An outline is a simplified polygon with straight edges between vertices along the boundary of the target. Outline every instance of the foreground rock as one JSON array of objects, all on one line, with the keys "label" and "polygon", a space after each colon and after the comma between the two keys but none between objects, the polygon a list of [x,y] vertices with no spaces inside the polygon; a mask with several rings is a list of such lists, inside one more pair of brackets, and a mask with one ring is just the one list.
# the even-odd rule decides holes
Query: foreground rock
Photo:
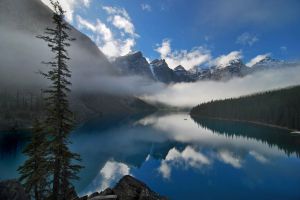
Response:
[{"label": "foreground rock", "polygon": [[147,185],[136,179],[128,175],[122,178],[113,189],[109,188],[105,190],[100,193],[97,192],[90,195],[91,196],[86,196],[79,198],[75,199],[78,200],[98,200],[102,199],[119,200],[167,200],[167,198],[162,196],[161,196],[150,189]]},{"label": "foreground rock", "polygon": [[0,184],[0,199],[3,200],[30,200],[29,196],[26,193],[24,189],[20,183],[18,181],[14,180],[9,180],[5,181],[1,181]]},{"label": "foreground rock", "polygon": [[[81,197],[81,198],[77,197],[75,190],[70,190],[68,199],[73,200],[100,200],[104,199],[109,200],[167,200],[167,198],[160,195],[150,189],[147,185],[136,179],[128,175],[122,178],[116,185],[114,188],[108,188],[100,193],[96,192],[88,196]],[[29,196],[25,191],[22,185],[18,181],[14,180],[9,180],[5,181],[0,181],[0,200],[30,200]]]}]

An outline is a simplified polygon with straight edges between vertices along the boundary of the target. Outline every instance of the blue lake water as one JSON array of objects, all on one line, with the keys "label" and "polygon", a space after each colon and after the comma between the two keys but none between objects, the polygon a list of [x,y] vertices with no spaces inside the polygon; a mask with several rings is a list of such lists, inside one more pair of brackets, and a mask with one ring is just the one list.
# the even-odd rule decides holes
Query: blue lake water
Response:
[{"label": "blue lake water", "polygon": [[[300,135],[292,134],[285,130],[246,123],[203,119],[197,119],[197,122],[190,118],[187,113],[157,113],[146,116],[138,116],[126,118],[96,119],[83,124],[73,132],[71,138],[72,142],[71,149],[81,155],[85,168],[80,172],[81,180],[75,183],[77,191],[82,195],[104,189],[115,184],[123,175],[130,174],[144,182],[155,191],[175,200],[194,199],[300,199]],[[25,160],[24,156],[20,153],[22,148],[25,144],[28,133],[0,133],[0,179],[17,178],[16,168]]]}]

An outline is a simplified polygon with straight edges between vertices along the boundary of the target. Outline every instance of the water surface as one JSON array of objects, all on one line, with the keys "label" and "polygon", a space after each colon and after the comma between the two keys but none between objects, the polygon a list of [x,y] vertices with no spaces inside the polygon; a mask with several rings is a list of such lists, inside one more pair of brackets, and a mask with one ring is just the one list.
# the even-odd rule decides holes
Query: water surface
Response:
[{"label": "water surface", "polygon": [[[82,155],[84,168],[81,172],[81,181],[76,183],[77,191],[82,195],[114,185],[119,178],[126,174],[131,174],[144,182],[154,190],[175,200],[190,199],[300,199],[300,192],[299,188],[300,182],[300,135],[291,134],[285,130],[246,123],[204,119],[200,119],[196,122],[185,113],[158,113],[144,117],[138,116],[126,118],[106,119],[99,118],[86,123],[76,129],[72,134],[72,150]],[[18,165],[24,161],[24,156],[20,153],[25,139],[16,139],[20,136],[12,138],[9,146],[6,142],[7,138],[0,136],[0,179],[17,177],[16,169]]]}]

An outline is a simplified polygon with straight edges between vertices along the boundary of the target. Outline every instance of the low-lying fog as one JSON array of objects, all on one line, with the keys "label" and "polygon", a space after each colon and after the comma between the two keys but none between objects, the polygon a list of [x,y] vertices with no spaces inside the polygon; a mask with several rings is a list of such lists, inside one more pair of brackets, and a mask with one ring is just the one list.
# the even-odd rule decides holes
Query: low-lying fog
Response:
[{"label": "low-lying fog", "polygon": [[142,98],[150,102],[157,102],[167,104],[172,106],[185,107],[191,107],[196,105],[200,103],[207,102],[212,100],[230,98],[270,90],[281,88],[289,86],[299,85],[300,83],[299,72],[300,74],[300,66],[296,67],[270,70],[267,70],[255,73],[242,78],[235,78],[227,82],[205,81],[201,81],[193,83],[180,83],[166,86],[159,90],[151,94],[142,95]]},{"label": "low-lying fog", "polygon": [[[227,82],[205,81],[201,81],[193,83],[180,83],[168,85],[156,82],[137,76],[119,76],[115,67],[111,65],[105,57],[90,40],[86,38],[76,31],[74,34],[79,39],[73,43],[69,53],[71,58],[70,65],[72,72],[72,87],[73,91],[78,92],[107,93],[117,95],[137,96],[151,103],[163,103],[171,106],[184,107],[191,107],[201,103],[213,100],[235,97],[300,84],[300,66],[296,67],[288,67],[280,69],[263,71],[246,76],[242,78],[235,78]],[[45,80],[36,72],[40,70],[44,71],[48,68],[40,63],[49,60],[52,56],[46,43],[36,38],[36,34],[29,31],[25,31],[17,29],[10,29],[4,25],[0,27],[0,42],[1,48],[0,61],[0,92],[4,90],[13,92],[17,89],[26,89],[31,88],[40,89],[46,87]],[[41,30],[36,32],[42,33],[43,29],[39,27]]]}]

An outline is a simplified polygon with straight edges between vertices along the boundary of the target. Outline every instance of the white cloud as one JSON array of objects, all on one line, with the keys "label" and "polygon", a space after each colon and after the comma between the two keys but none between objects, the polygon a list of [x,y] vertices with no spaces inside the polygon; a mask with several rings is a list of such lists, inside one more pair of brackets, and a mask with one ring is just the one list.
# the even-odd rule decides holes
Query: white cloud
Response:
[{"label": "white cloud", "polygon": [[244,33],[239,36],[238,37],[236,41],[236,43],[244,45],[248,45],[251,46],[259,40],[257,36],[253,35],[249,34],[251,33],[246,32]]},{"label": "white cloud", "polygon": [[268,162],[268,159],[263,156],[264,155],[257,153],[259,152],[254,151],[250,151],[249,154],[257,160],[258,162],[263,163],[263,164]]},{"label": "white cloud", "polygon": [[152,7],[148,4],[141,4],[141,9],[145,11],[149,11],[148,12],[152,11]]},{"label": "white cloud", "polygon": [[106,11],[109,15],[119,15],[123,16],[128,19],[130,19],[130,17],[126,10],[124,8],[112,7],[108,6],[105,6],[101,8]]},{"label": "white cloud", "polygon": [[204,165],[208,165],[212,163],[211,162],[205,155],[200,152],[195,151],[192,147],[188,146],[181,152],[179,151],[175,148],[170,149],[166,157],[161,163],[160,168],[159,166],[158,170],[162,175],[165,178],[169,179],[171,175],[171,173],[172,167],[180,165],[186,168],[190,167],[195,168],[200,168]]},{"label": "white cloud", "polygon": [[119,15],[114,15],[116,16],[113,16],[111,20],[114,26],[118,28],[119,29],[123,30],[127,33],[131,35],[135,35],[135,30],[134,26],[130,20],[124,17]]},{"label": "white cloud", "polygon": [[116,181],[125,175],[129,175],[130,173],[130,169],[126,164],[113,161],[108,161],[100,171],[100,173],[102,177],[102,182],[97,190],[100,191],[102,191],[107,188],[110,187],[112,182]]},{"label": "white cloud", "polygon": [[129,15],[127,11],[123,8],[113,7],[105,6],[101,8],[106,11],[109,16],[108,21],[109,21],[117,28],[121,30],[125,31],[125,33],[129,34],[132,36],[138,36],[135,32],[135,28]]},{"label": "white cloud", "polygon": [[160,53],[161,58],[165,58],[167,55],[171,53],[171,49],[170,40],[164,39],[161,45],[161,46],[156,49],[157,52]]},{"label": "white cloud", "polygon": [[[136,43],[135,40],[138,36],[135,32],[135,28],[132,22],[128,13],[124,8],[110,7],[102,7],[108,13],[107,22],[110,24],[106,24],[99,19],[96,20],[96,23],[93,23],[87,20],[82,18],[81,16],[77,15],[77,24],[79,29],[85,29],[90,31],[93,33],[91,37],[96,43],[102,52],[109,57],[112,58],[125,55],[131,52]],[[120,32],[113,32],[112,27],[118,28],[114,30],[120,30]]]},{"label": "white cloud", "polygon": [[112,161],[107,161],[93,180],[82,192],[79,196],[89,195],[97,191],[99,192],[111,187],[119,181],[123,176],[127,175],[131,175],[130,171],[131,171],[129,166],[123,163],[110,160]]},{"label": "white cloud", "polygon": [[269,54],[271,53],[266,53],[268,54],[258,55],[249,61],[246,65],[246,66],[251,67],[262,60],[271,55]]},{"label": "white cloud", "polygon": [[[127,37],[116,38],[111,29],[104,23],[99,19],[96,20],[96,23],[89,22],[88,20],[82,18],[81,16],[77,15],[77,20],[78,28],[81,29],[86,29],[92,31],[94,40],[102,52],[109,57],[115,57],[125,55],[131,52],[133,48],[135,45],[135,38],[131,35],[135,35],[134,30],[134,28],[130,29],[132,30],[125,31],[131,34]],[[122,25],[122,22],[121,24],[118,25]],[[124,28],[126,29],[125,25]]]},{"label": "white cloud", "polygon": [[287,69],[284,67],[281,69],[264,71],[255,73],[242,78],[236,78],[232,79],[227,82],[205,81],[201,81],[193,83],[177,83],[161,89],[155,93],[147,95],[141,96],[144,100],[154,103],[157,102],[162,103],[173,106],[184,107],[190,107],[206,102],[219,99],[232,98],[264,91],[296,85],[300,84],[299,74],[300,72],[300,67],[296,67]]},{"label": "white cloud", "polygon": [[[73,15],[76,8],[89,7],[90,3],[91,0],[60,0],[59,2],[61,5],[64,11],[66,11],[65,16],[67,21],[69,22],[73,22]],[[41,0],[42,2],[52,9],[52,6],[49,0]]]},{"label": "white cloud", "polygon": [[239,59],[243,58],[242,57],[242,52],[240,51],[234,51],[230,52],[230,53],[226,55],[222,55],[218,57],[211,62],[212,65],[215,65],[220,68],[225,67],[229,65],[231,61]]},{"label": "white cloud", "polygon": [[103,40],[108,41],[113,40],[113,35],[110,29],[103,23],[98,19],[97,20],[96,24],[92,24],[92,23],[84,19],[78,15],[77,16],[78,27],[81,29],[81,28],[85,28],[91,31],[102,35],[103,39]]},{"label": "white cloud", "polygon": [[163,161],[162,160],[160,167],[159,166],[158,171],[162,174],[163,178],[168,179],[170,179],[171,175],[171,168],[168,164],[167,162]]},{"label": "white cloud", "polygon": [[90,3],[90,0],[83,0],[84,5],[87,7],[89,7]]},{"label": "white cloud", "polygon": [[220,151],[219,154],[219,159],[225,163],[230,165],[234,167],[235,168],[241,168],[242,166],[240,158],[232,154],[231,152],[227,151]]},{"label": "white cloud", "polygon": [[163,40],[162,44],[158,46],[155,50],[160,54],[161,59],[165,59],[169,66],[169,67],[173,69],[179,65],[181,65],[186,69],[188,70],[194,67],[209,61],[211,58],[210,52],[204,48],[202,47],[196,47],[189,51],[185,50],[176,50],[172,52],[171,45],[171,41],[167,39],[166,39],[164,40]]}]

